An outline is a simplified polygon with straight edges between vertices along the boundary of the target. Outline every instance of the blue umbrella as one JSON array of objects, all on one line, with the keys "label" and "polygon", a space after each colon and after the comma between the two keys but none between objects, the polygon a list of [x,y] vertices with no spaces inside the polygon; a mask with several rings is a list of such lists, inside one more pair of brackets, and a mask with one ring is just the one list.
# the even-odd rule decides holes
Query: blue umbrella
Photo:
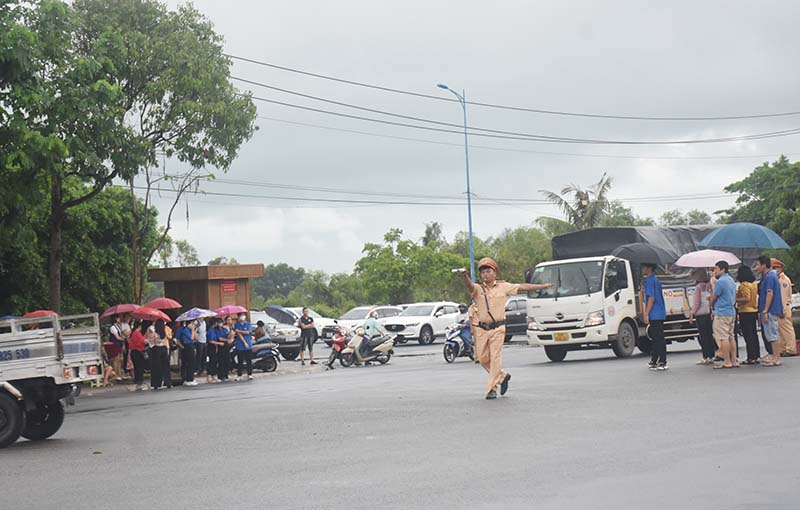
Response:
[{"label": "blue umbrella", "polygon": [[215,317],[217,312],[200,308],[192,308],[179,316],[176,320],[178,322],[189,321],[202,318]]},{"label": "blue umbrella", "polygon": [[706,236],[700,243],[701,247],[718,248],[742,248],[777,249],[789,249],[790,247],[779,235],[772,230],[766,227],[751,223],[743,222],[741,223],[734,223],[723,226]]}]

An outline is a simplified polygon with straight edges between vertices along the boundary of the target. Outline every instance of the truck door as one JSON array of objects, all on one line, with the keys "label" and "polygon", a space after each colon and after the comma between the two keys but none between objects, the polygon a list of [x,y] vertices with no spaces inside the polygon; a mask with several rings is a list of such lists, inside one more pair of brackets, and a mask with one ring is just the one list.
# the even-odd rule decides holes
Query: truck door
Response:
[{"label": "truck door", "polygon": [[620,321],[626,317],[635,316],[635,303],[629,271],[629,264],[625,261],[621,259],[615,259],[608,262],[606,268],[604,282],[605,304],[605,311],[606,321],[612,331],[618,330]]}]

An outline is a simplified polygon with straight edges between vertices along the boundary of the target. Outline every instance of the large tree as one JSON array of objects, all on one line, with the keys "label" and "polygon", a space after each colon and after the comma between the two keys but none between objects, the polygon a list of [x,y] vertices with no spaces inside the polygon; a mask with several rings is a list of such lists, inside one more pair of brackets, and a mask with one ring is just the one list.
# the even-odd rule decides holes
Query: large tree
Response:
[{"label": "large tree", "polygon": [[[64,225],[70,210],[92,199],[116,179],[132,182],[137,174],[155,166],[158,151],[182,161],[192,170],[209,165],[226,170],[235,156],[241,143],[252,134],[255,107],[249,97],[239,95],[228,80],[231,62],[222,54],[222,42],[206,19],[188,5],[173,12],[153,0],[76,0],[72,5],[56,0],[43,0],[37,3],[0,1],[0,67],[0,176],[20,197],[15,202],[30,202],[41,189],[31,182],[42,182],[49,194],[48,282],[50,307],[59,311],[61,302]],[[134,252],[141,252],[143,234],[149,230],[148,203],[141,208],[136,200],[131,201],[138,228],[131,231]],[[66,193],[73,183],[87,184],[81,195]],[[134,257],[134,264],[138,265],[141,257]]]},{"label": "large tree", "polygon": [[738,222],[745,221],[764,225],[773,229],[792,247],[787,254],[784,250],[775,254],[784,259],[788,272],[797,279],[800,267],[800,162],[791,163],[785,156],[781,156],[778,160],[772,163],[765,163],[755,168],[749,176],[726,187],[725,191],[739,195],[734,208],[724,212],[723,222]]}]

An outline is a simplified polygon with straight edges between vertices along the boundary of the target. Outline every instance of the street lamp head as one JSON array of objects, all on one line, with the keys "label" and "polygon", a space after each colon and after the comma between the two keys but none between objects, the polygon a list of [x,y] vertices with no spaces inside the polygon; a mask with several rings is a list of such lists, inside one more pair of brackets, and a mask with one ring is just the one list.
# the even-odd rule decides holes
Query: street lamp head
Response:
[{"label": "street lamp head", "polygon": [[449,90],[449,87],[445,84],[440,83],[436,85],[438,86],[437,87],[441,89],[448,90]]}]

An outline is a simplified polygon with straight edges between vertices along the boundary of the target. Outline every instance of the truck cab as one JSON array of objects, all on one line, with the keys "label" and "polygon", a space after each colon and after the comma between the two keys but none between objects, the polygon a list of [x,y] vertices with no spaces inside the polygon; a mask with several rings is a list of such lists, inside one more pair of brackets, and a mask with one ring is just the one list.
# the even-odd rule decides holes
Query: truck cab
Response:
[{"label": "truck cab", "polygon": [[[613,256],[570,259],[541,263],[529,275],[528,280],[533,283],[554,283],[552,288],[529,293],[528,306],[528,344],[543,347],[550,361],[562,361],[570,350],[611,348],[617,357],[630,357],[637,346],[642,352],[649,353],[652,347],[642,315],[642,305],[640,291],[640,277],[629,260]],[[684,342],[697,336],[697,327],[689,322],[689,305],[694,293],[694,282],[685,275],[659,274],[668,319],[664,323],[667,342]]]}]

